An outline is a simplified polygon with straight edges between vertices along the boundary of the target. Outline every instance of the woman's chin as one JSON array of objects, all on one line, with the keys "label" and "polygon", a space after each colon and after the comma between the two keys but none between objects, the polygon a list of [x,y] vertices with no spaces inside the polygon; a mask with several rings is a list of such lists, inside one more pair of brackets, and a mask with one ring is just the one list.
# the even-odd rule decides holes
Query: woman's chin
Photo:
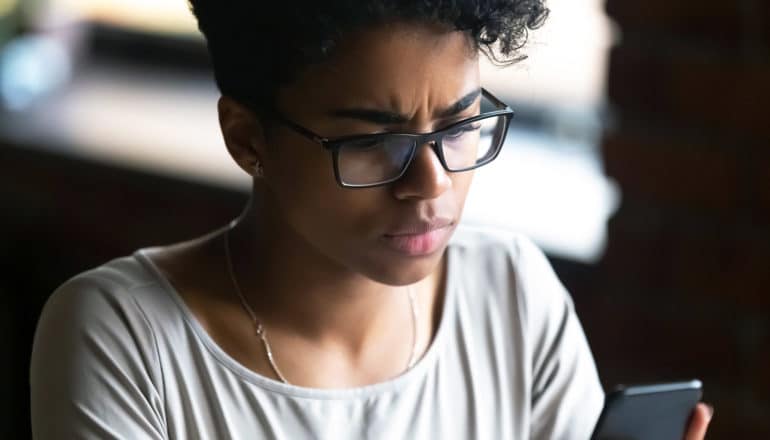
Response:
[{"label": "woman's chin", "polygon": [[364,267],[359,267],[359,271],[371,279],[377,282],[388,285],[397,286],[413,284],[422,280],[434,273],[442,259],[446,245],[445,245],[431,253],[408,257],[398,253],[394,254],[387,253],[360,260],[365,263]]}]

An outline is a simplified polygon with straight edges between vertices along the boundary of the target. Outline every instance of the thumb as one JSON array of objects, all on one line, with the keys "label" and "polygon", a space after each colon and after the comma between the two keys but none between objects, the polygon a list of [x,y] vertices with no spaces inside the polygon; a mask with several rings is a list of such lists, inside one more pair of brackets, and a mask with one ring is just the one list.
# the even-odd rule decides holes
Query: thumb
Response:
[{"label": "thumb", "polygon": [[698,403],[695,408],[691,417],[689,426],[684,440],[704,440],[708,425],[713,415],[713,407],[704,403]]}]

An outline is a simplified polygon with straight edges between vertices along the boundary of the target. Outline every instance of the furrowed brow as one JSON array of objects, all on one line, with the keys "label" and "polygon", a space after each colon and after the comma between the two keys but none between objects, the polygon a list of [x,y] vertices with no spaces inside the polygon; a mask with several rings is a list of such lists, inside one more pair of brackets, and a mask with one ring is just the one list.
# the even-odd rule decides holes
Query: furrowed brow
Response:
[{"label": "furrowed brow", "polygon": [[[342,118],[354,119],[378,125],[395,125],[409,123],[409,118],[405,115],[389,111],[364,108],[342,108],[329,111],[331,116]],[[448,118],[456,115],[462,112],[471,106],[478,98],[481,94],[481,89],[476,89],[461,98],[450,106],[439,111],[438,118]]]},{"label": "furrowed brow", "polygon": [[456,115],[462,112],[471,106],[477,99],[481,94],[481,89],[476,89],[466,95],[450,106],[444,109],[439,112],[439,117],[444,118],[448,118]]},{"label": "furrowed brow", "polygon": [[404,115],[388,111],[360,108],[350,108],[348,109],[336,109],[329,112],[333,116],[343,118],[354,119],[379,125],[388,125],[405,124],[409,119]]}]

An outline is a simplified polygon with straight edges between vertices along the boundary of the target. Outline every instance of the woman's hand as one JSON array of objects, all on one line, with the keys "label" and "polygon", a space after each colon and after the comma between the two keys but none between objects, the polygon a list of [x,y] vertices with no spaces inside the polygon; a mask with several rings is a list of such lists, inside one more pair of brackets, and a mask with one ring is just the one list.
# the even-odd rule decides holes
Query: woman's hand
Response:
[{"label": "woman's hand", "polygon": [[713,407],[703,403],[699,403],[696,407],[691,418],[688,430],[685,436],[684,440],[703,440],[705,437],[706,431],[713,414]]}]

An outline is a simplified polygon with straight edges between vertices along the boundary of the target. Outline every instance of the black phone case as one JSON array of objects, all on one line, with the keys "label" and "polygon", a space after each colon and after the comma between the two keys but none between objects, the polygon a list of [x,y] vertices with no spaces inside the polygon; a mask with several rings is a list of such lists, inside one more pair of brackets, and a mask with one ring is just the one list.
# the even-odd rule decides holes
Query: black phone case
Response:
[{"label": "black phone case", "polygon": [[593,440],[681,440],[694,407],[701,398],[702,393],[700,380],[693,381],[618,388],[607,396],[604,408],[592,437]]}]

